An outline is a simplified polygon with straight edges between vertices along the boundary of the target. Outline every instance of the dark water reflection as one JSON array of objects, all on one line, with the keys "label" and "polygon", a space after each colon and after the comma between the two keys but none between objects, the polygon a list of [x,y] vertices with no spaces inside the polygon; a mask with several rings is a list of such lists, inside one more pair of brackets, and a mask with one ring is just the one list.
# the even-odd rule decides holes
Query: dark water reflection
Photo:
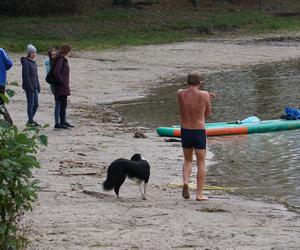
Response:
[{"label": "dark water reflection", "polygon": [[[210,167],[208,171],[209,181],[217,180],[218,184],[239,188],[237,193],[256,197],[269,196],[282,197],[287,199],[292,203],[300,205],[300,130],[273,133],[257,134],[246,136],[217,137],[209,139],[210,148],[215,155],[215,159],[218,163]],[[257,114],[261,119],[274,119],[279,118],[283,110],[287,106],[300,108],[300,60],[292,61],[260,65],[243,70],[217,73],[206,76],[206,89],[217,93],[218,95],[213,104],[213,115],[209,121],[233,121]],[[137,121],[141,125],[153,128],[178,124],[178,113],[175,98],[176,90],[184,85],[184,79],[178,79],[169,82],[167,86],[154,89],[148,97],[121,105],[116,109],[130,121]]]}]

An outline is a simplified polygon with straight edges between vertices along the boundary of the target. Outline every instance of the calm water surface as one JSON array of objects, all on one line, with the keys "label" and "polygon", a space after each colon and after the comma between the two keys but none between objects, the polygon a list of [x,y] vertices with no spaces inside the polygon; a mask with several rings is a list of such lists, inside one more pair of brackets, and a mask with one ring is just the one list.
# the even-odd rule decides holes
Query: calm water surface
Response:
[{"label": "calm water surface", "polygon": [[[255,197],[261,197],[268,196],[285,198],[293,204],[300,205],[300,130],[248,135],[209,138],[208,142],[210,149],[215,155],[216,164],[208,168],[208,180],[222,185],[238,188],[236,192],[243,195]],[[242,70],[206,75],[206,89],[213,92],[217,93],[218,97],[213,101],[213,115],[209,121],[233,121],[253,115],[259,116],[262,120],[279,118],[286,106],[300,108],[300,60],[260,65]],[[178,112],[175,99],[177,89],[184,86],[184,79],[176,79],[167,83],[161,84],[165,87],[155,88],[150,95],[142,99],[129,102],[117,107],[118,111],[130,121],[137,121],[141,125],[153,128],[178,124]]]}]

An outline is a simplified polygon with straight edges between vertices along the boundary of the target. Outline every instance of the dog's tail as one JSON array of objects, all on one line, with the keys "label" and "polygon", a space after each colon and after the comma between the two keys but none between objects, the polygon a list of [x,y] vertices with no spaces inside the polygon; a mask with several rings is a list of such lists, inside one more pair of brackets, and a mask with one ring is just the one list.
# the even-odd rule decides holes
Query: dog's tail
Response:
[{"label": "dog's tail", "polygon": [[113,176],[108,173],[107,178],[104,182],[103,185],[103,189],[106,190],[106,191],[111,190],[113,189],[115,185],[114,186]]}]

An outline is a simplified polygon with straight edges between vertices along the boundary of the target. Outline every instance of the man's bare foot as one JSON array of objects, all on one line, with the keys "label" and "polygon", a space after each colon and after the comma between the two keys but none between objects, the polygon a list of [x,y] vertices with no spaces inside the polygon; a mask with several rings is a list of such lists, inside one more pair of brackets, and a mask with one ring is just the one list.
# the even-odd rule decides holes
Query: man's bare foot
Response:
[{"label": "man's bare foot", "polygon": [[190,197],[189,191],[189,187],[188,184],[183,184],[182,195],[184,199],[189,199]]},{"label": "man's bare foot", "polygon": [[196,197],[196,201],[206,201],[209,199],[207,197],[203,195],[200,195]]}]

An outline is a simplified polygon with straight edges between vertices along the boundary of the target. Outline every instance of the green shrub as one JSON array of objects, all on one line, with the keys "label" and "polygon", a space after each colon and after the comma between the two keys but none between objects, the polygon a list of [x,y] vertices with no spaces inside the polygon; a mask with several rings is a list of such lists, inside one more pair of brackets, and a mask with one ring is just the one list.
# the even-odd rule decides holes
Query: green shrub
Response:
[{"label": "green shrub", "polygon": [[35,129],[29,128],[24,130],[20,130],[15,126],[9,126],[5,121],[1,120],[0,123],[0,250],[24,249],[29,242],[20,230],[19,222],[24,212],[32,210],[32,204],[37,198],[37,180],[32,180],[32,170],[39,167],[39,163],[35,155],[38,148],[38,142],[47,145],[47,137],[43,135],[39,135],[39,131]]}]

